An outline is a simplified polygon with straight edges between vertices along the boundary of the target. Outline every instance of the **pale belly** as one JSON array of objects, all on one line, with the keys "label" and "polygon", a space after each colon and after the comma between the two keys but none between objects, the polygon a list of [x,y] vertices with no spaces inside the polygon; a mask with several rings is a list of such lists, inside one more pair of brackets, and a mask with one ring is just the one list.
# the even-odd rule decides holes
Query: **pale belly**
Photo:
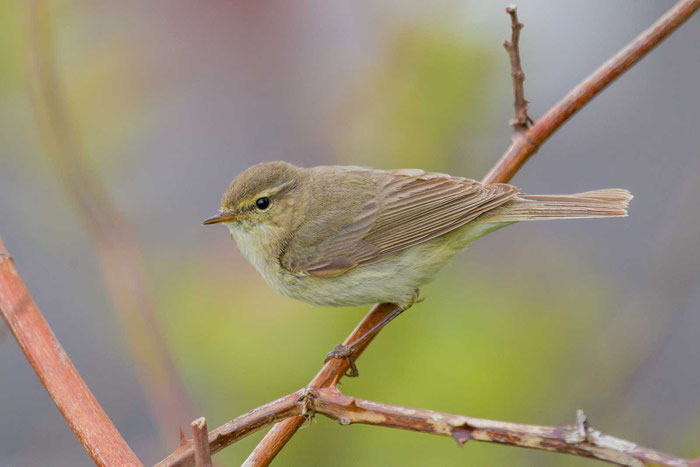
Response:
[{"label": "pale belly", "polygon": [[436,272],[469,243],[479,237],[504,225],[467,224],[463,227],[440,237],[408,249],[380,262],[355,268],[335,278],[325,278],[310,276],[298,276],[283,269],[278,261],[265,261],[265,256],[271,253],[264,246],[252,240],[249,232],[232,228],[231,231],[245,257],[261,274],[272,288],[279,293],[299,300],[318,305],[337,306],[354,306],[385,302],[398,304],[407,307],[412,303],[419,288],[430,280]]}]

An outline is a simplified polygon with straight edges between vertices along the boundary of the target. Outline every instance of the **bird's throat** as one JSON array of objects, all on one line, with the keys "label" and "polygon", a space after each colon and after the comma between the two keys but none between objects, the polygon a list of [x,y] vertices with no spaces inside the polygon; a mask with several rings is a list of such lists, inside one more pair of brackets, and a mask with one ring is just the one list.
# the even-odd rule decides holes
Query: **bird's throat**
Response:
[{"label": "bird's throat", "polygon": [[280,247],[285,243],[281,240],[285,232],[280,228],[272,225],[260,224],[253,226],[247,226],[241,223],[228,223],[227,226],[232,236],[236,242],[243,256],[267,279],[272,274],[277,274],[280,267],[279,263]]}]

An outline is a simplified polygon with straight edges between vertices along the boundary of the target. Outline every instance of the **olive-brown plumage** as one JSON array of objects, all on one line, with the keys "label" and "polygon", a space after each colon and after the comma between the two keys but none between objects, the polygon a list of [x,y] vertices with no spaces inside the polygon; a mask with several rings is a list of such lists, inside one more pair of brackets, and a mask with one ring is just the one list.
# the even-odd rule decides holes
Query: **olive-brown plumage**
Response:
[{"label": "olive-brown plumage", "polygon": [[631,196],[628,191],[617,189],[595,191],[573,195],[524,195],[514,186],[506,184],[485,185],[470,179],[412,169],[386,171],[352,166],[325,166],[304,169],[284,162],[269,162],[253,166],[238,175],[230,184],[221,201],[221,213],[204,223],[225,222],[244,255],[277,292],[315,304],[346,306],[392,301],[407,309],[415,300],[418,288],[431,278],[437,270],[471,241],[490,232],[518,221],[560,218],[624,216]]}]

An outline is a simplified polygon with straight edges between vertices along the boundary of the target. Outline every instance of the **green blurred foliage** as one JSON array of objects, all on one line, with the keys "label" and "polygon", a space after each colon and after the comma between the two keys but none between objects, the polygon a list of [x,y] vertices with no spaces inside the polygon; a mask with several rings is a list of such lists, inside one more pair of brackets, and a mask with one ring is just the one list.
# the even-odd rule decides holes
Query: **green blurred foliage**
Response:
[{"label": "green blurred foliage", "polygon": [[[129,144],[145,130],[149,106],[158,95],[157,89],[148,82],[147,69],[139,55],[140,45],[117,29],[99,30],[99,40],[95,40],[95,31],[85,25],[98,26],[90,23],[89,13],[66,2],[49,2],[42,6],[48,9],[51,20],[40,33],[51,36],[50,46],[53,53],[56,76],[70,115],[71,130],[76,133],[88,165],[99,173],[105,183],[111,182],[109,171],[130,155]],[[40,150],[40,134],[35,125],[31,99],[28,94],[29,86],[26,81],[29,50],[27,23],[28,5],[21,2],[0,2],[0,98],[4,104],[0,108],[0,121],[8,132],[10,144],[20,144],[26,141],[36,144],[36,154],[45,158],[45,152]],[[26,158],[19,158],[19,162],[32,163]],[[41,169],[54,166],[44,163]],[[20,132],[24,137],[18,138],[16,132]]]},{"label": "green blurred foliage", "polygon": [[386,54],[375,68],[370,67],[348,102],[350,110],[338,137],[342,153],[348,155],[346,159],[381,168],[410,167],[429,167],[433,170],[447,171],[453,164],[453,156],[463,160],[469,135],[478,134],[490,113],[489,99],[493,57],[478,42],[466,39],[443,25],[423,26],[414,25],[398,31],[389,39]]},{"label": "green blurred foliage", "polygon": [[0,96],[22,85],[21,81],[22,77],[19,71],[19,67],[22,48],[21,39],[21,31],[22,23],[18,3],[10,1],[0,2],[0,71]]},{"label": "green blurred foliage", "polygon": [[77,132],[85,147],[85,153],[92,166],[103,172],[123,163],[130,153],[128,149],[131,140],[138,137],[146,119],[144,115],[149,100],[153,98],[153,92],[147,92],[147,86],[141,81],[138,73],[124,73],[124,70],[138,70],[143,69],[136,54],[137,48],[124,45],[122,37],[116,37],[112,41],[98,42],[94,45],[83,38],[77,47],[69,47],[70,51],[82,47],[86,49],[80,52],[80,62],[62,67],[59,73],[62,79],[66,99],[70,104],[71,116]]},{"label": "green blurred foliage", "polygon": [[148,65],[143,57],[144,44],[140,43],[135,35],[126,35],[123,30],[108,27],[91,17],[90,12],[71,3],[52,2],[47,5],[51,10],[51,22],[47,27],[53,36],[51,44],[55,57],[56,76],[69,112],[72,128],[81,144],[86,164],[102,175],[105,183],[110,183],[109,171],[125,163],[133,164],[138,161],[125,160],[131,155],[130,144],[148,130],[149,112],[159,95],[158,90],[150,81]]}]

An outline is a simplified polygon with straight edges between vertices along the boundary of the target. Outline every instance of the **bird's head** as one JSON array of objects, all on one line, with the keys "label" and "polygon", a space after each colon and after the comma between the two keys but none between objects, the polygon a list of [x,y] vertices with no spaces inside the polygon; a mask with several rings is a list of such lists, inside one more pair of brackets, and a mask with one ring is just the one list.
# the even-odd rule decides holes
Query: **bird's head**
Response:
[{"label": "bird's head", "polygon": [[295,215],[299,208],[301,192],[299,188],[305,178],[303,169],[281,161],[276,161],[257,164],[243,171],[232,180],[222,198],[220,208],[220,213],[205,220],[202,225],[225,223],[231,230],[238,224],[250,230],[259,227],[276,227],[287,230],[294,222]]}]

